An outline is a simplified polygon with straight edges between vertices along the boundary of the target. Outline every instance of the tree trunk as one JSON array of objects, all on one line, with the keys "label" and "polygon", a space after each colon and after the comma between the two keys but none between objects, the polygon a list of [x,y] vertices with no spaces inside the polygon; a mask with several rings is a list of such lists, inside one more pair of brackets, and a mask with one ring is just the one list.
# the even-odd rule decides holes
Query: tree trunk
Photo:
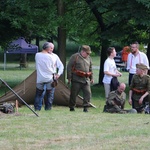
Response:
[{"label": "tree trunk", "polygon": [[27,58],[27,54],[21,54],[20,59],[20,68],[27,68],[28,67]]},{"label": "tree trunk", "polygon": [[37,36],[36,39],[36,45],[38,46],[38,50],[40,50],[39,43],[39,36]]},{"label": "tree trunk", "polygon": [[[100,63],[99,77],[99,81],[98,84],[102,84],[102,80],[104,75],[103,69],[104,61],[105,61],[107,57],[106,52],[108,46],[109,46],[108,42],[109,43],[107,39],[101,39],[101,44],[102,50],[101,48]],[[102,14],[99,13],[97,9],[95,4],[94,3],[93,4],[94,0],[86,0],[87,3],[91,9],[91,10],[95,16],[99,24],[101,33],[105,32],[106,30],[106,26],[103,20]]]},{"label": "tree trunk", "polygon": [[[99,77],[99,83],[97,84],[101,84],[99,85],[104,84],[102,82],[104,75],[104,69],[103,71],[104,67],[104,63],[107,58],[107,54],[106,54],[108,46],[109,46],[109,42],[107,40],[103,40],[102,43],[102,47],[100,57],[100,64]],[[101,57],[102,56],[104,57]]]},{"label": "tree trunk", "polygon": [[[58,28],[58,56],[59,56],[61,60],[64,65],[64,72],[62,76],[60,78],[62,81],[63,82],[65,83],[65,78],[66,62],[66,34],[65,25],[61,24]],[[64,14],[65,13],[63,0],[58,0],[57,6],[58,10],[58,16],[63,16]]]}]

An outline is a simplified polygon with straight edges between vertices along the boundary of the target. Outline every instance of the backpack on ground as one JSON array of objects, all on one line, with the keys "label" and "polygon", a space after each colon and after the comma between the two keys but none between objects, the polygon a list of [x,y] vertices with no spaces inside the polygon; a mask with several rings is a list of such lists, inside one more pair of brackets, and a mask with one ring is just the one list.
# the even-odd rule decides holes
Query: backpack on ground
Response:
[{"label": "backpack on ground", "polygon": [[149,103],[146,103],[144,110],[145,114],[150,114],[150,108]]},{"label": "backpack on ground", "polygon": [[4,104],[0,105],[0,111],[4,113],[10,114],[15,112],[15,108],[13,104],[9,103],[2,103]]}]

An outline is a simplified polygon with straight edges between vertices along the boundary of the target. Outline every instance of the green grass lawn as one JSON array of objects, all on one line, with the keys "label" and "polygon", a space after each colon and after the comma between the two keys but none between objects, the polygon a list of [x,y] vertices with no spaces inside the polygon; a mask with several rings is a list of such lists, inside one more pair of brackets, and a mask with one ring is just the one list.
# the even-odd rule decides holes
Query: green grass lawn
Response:
[{"label": "green grass lawn", "polygon": [[23,150],[21,149],[28,150],[36,149],[39,150],[82,150],[92,150],[90,149],[106,150],[110,149],[117,150],[123,149],[126,150],[130,149],[137,150],[142,150],[149,149],[149,135],[150,137],[149,128],[149,115],[141,114],[110,114],[102,113],[101,108],[91,108],[89,112],[87,113],[82,112],[82,108],[77,108],[75,112],[70,112],[68,108],[59,106],[54,106],[51,111],[43,111],[39,112],[39,117],[37,117],[26,107],[19,108],[19,114],[5,115],[0,115],[1,123],[0,134],[0,146],[1,150]]},{"label": "green grass lawn", "polygon": [[[36,116],[30,109],[25,106],[20,107],[18,113],[12,114],[4,114],[0,113],[0,149],[3,150],[65,150],[111,150],[131,150],[129,149],[138,150],[142,150],[149,149],[150,126],[150,122],[149,115],[141,114],[112,114],[102,113],[105,102],[104,90],[103,86],[97,85],[91,85],[92,93],[92,98],[91,102],[97,107],[95,108],[90,108],[88,113],[84,113],[82,108],[76,108],[76,112],[70,112],[68,107],[54,105],[51,111],[46,111],[43,109],[38,113],[39,117]],[[4,71],[1,67],[0,75],[2,79],[6,81],[12,87],[18,84],[34,71],[34,67],[34,63],[29,65],[31,66],[27,69],[20,69],[16,67],[11,67]],[[128,72],[123,72],[123,76],[119,78],[119,81],[127,83],[128,76]],[[98,70],[94,68],[94,79],[97,84],[98,74]],[[0,94],[2,95],[4,92],[4,88],[1,84]],[[97,61],[94,61],[94,65],[97,66],[98,59]],[[126,101],[126,108],[130,108],[130,107]],[[126,90],[128,94],[128,87]],[[32,109],[34,107],[31,105]]]}]

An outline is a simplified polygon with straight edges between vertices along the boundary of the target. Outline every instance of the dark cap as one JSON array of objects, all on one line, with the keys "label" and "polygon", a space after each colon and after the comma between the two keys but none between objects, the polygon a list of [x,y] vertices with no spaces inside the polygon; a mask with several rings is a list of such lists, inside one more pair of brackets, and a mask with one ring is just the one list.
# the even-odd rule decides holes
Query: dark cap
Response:
[{"label": "dark cap", "polygon": [[137,64],[136,63],[136,68],[138,68],[144,70],[148,70],[148,68],[145,64],[141,63]]},{"label": "dark cap", "polygon": [[91,49],[90,46],[86,45],[82,45],[82,50],[85,51],[85,52],[90,54],[91,53]]}]

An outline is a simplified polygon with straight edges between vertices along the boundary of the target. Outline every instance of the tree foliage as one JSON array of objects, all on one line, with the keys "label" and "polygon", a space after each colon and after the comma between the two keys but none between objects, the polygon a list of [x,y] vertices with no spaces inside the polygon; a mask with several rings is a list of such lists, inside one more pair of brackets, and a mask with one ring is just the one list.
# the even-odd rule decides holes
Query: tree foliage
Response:
[{"label": "tree foliage", "polygon": [[86,0],[97,19],[99,24],[99,30],[101,33],[100,35],[101,39],[108,39],[114,41],[120,39],[118,40],[122,43],[121,44],[127,43],[132,40],[141,39],[141,36],[145,37],[141,34],[141,30],[142,32],[146,32],[149,28],[150,22],[149,17],[150,13],[148,0],[142,1],[144,0],[131,0],[133,1],[127,0],[119,0],[121,1],[113,0],[110,1],[106,0]]},{"label": "tree foliage", "polygon": [[103,65],[106,58],[106,48],[113,45],[116,41],[119,41],[120,45],[121,45],[125,46],[123,44],[127,45],[130,42],[134,40],[146,42],[149,31],[148,33],[150,23],[148,18],[149,18],[150,11],[149,6],[148,0],[131,0],[133,1],[127,0],[119,0],[121,1],[113,0],[110,1],[106,0],[86,0],[86,1],[91,9],[91,10],[95,16],[99,25],[98,29],[97,30],[100,34],[100,40],[102,48],[101,52],[101,56],[102,55],[100,64],[101,66],[99,77],[99,81],[100,85],[102,83],[103,73]]},{"label": "tree foliage", "polygon": [[[109,46],[113,46],[120,45],[122,48],[124,45],[128,45],[132,41],[138,41],[142,43],[149,43],[150,26],[150,22],[149,18],[150,14],[150,5],[149,0],[110,0],[62,0],[64,9],[64,15],[59,15],[57,10],[59,1],[49,0],[28,0],[24,1],[20,0],[1,0],[0,5],[0,45],[5,47],[5,43],[11,40],[20,36],[27,38],[33,38],[37,37],[50,38],[50,37],[57,38],[58,30],[58,26],[67,34],[63,37],[74,41],[81,45],[84,44],[89,44],[87,45],[98,47],[101,51],[102,58],[100,64],[101,65],[99,83],[101,83],[103,76],[103,65],[106,58],[106,50]],[[62,51],[64,55],[61,56],[65,57],[65,53],[66,52]],[[66,47],[63,44],[62,47]],[[61,49],[61,47],[58,48]]]},{"label": "tree foliage", "polygon": [[58,18],[57,11],[57,1],[41,0],[28,0],[24,1],[18,0],[1,0],[0,5],[0,21],[2,22],[0,25],[0,46],[7,40],[12,39],[16,36],[21,36],[32,37],[41,36],[46,38],[49,36],[57,36],[57,26],[65,24],[66,31],[68,36],[71,40],[74,40],[80,44],[85,43],[92,45],[100,45],[101,40],[108,39],[111,41],[119,41],[123,44],[128,42],[136,37],[142,40],[146,35],[149,31],[149,27],[150,23],[149,16],[150,11],[149,10],[150,5],[148,0],[119,0],[85,0],[87,1],[79,0],[74,1],[72,0],[62,0],[65,4],[65,15]]},{"label": "tree foliage", "polygon": [[[0,26],[0,44],[1,46],[5,46],[5,42],[6,43],[17,37],[23,36],[29,38],[30,36],[30,38],[38,36],[48,37],[52,34],[56,34],[57,32],[56,28],[57,24],[56,18],[57,14],[56,7],[53,3],[53,2],[54,1],[44,0],[46,1],[34,0],[31,1],[29,0],[24,1],[20,0],[2,0],[0,3],[0,20],[2,23]],[[54,7],[52,7],[52,3]]]}]

